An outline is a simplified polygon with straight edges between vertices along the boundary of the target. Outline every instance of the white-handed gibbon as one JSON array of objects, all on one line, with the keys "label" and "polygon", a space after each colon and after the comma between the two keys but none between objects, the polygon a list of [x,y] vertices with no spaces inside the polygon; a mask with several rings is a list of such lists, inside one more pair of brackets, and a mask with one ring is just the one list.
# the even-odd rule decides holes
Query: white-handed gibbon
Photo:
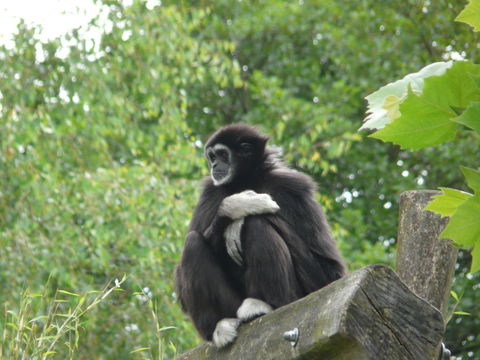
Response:
[{"label": "white-handed gibbon", "polygon": [[182,309],[189,314],[202,337],[220,347],[227,345],[235,339],[240,324],[300,298],[343,276],[346,271],[344,262],[331,235],[324,213],[314,197],[315,185],[309,176],[289,168],[280,160],[277,148],[265,146],[269,138],[253,127],[243,124],[234,124],[219,129],[206,143],[205,152],[210,168],[210,176],[205,180],[202,194],[191,221],[180,263],[176,270],[176,286]]}]

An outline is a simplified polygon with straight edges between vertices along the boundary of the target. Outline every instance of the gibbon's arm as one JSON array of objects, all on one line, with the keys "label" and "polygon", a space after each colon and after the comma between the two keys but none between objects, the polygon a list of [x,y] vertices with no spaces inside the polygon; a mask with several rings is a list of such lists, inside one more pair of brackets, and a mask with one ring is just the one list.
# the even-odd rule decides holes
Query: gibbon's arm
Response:
[{"label": "gibbon's arm", "polygon": [[218,212],[218,216],[225,216],[233,220],[238,220],[250,215],[256,215],[274,213],[280,209],[277,203],[273,201],[269,194],[263,193],[259,194],[252,190],[245,190],[245,191],[226,197],[220,205]]},{"label": "gibbon's arm", "polygon": [[226,250],[228,254],[239,266],[243,266],[242,252],[241,233],[244,222],[244,218],[251,215],[271,214],[277,212],[280,208],[276,202],[271,198],[269,194],[264,193],[260,194],[252,190],[248,190],[232,195],[224,199],[221,204],[218,212],[219,216],[225,216],[233,220],[225,229],[223,233],[225,241]]},{"label": "gibbon's arm", "polygon": [[252,190],[246,190],[244,191],[224,198],[219,207],[218,211],[210,225],[204,232],[203,235],[207,242],[217,251],[224,248],[230,257],[237,265],[242,266],[243,262],[242,257],[241,234],[244,218],[251,215],[271,214],[277,212],[280,208],[276,202],[271,198],[269,194],[263,193],[259,194]]}]

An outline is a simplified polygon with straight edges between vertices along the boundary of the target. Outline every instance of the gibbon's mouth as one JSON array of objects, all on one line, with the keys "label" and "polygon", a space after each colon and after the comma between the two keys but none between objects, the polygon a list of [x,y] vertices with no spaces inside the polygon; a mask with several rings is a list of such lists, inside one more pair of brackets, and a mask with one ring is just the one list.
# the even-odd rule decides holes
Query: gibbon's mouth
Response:
[{"label": "gibbon's mouth", "polygon": [[223,179],[228,176],[228,171],[220,170],[215,170],[213,171],[212,172],[212,176],[214,180],[219,181]]}]

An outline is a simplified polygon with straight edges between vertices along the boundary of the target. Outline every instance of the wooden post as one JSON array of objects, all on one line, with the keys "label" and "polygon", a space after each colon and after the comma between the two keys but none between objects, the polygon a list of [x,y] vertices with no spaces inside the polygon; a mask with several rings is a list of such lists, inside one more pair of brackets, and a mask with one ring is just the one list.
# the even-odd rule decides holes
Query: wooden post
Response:
[{"label": "wooden post", "polygon": [[[217,349],[207,343],[181,355],[176,360],[280,360],[307,359],[364,360],[368,359],[383,360],[415,360],[432,359],[438,353],[438,347],[444,331],[443,319],[439,311],[422,299],[411,292],[394,271],[383,265],[373,265],[353,272],[322,289],[246,324],[241,325],[238,337],[234,343],[222,349]],[[284,339],[284,332],[298,328],[298,341],[294,343]]]},{"label": "wooden post", "polygon": [[400,277],[411,290],[441,311],[442,315],[446,319],[449,295],[458,251],[447,239],[438,239],[439,235],[448,222],[448,218],[443,218],[439,215],[423,209],[432,200],[434,195],[439,195],[440,191],[426,190],[419,191],[406,191],[401,194],[398,233],[398,244],[396,269]]}]

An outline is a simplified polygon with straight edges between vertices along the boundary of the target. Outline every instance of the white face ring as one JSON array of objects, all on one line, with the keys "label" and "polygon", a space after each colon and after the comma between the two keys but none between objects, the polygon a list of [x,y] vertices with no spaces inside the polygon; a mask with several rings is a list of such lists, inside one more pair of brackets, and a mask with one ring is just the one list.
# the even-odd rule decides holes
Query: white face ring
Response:
[{"label": "white face ring", "polygon": [[214,145],[213,150],[215,153],[219,150],[223,150],[227,152],[229,154],[230,166],[226,175],[220,179],[219,180],[214,178],[213,172],[213,168],[211,160],[209,156],[208,155],[208,149],[206,152],[206,156],[211,166],[210,167],[210,173],[212,181],[215,186],[218,186],[229,183],[232,179],[234,174],[233,168],[232,170],[233,165],[231,162],[232,157],[231,154],[231,150],[225,145],[219,143],[219,144]]}]

